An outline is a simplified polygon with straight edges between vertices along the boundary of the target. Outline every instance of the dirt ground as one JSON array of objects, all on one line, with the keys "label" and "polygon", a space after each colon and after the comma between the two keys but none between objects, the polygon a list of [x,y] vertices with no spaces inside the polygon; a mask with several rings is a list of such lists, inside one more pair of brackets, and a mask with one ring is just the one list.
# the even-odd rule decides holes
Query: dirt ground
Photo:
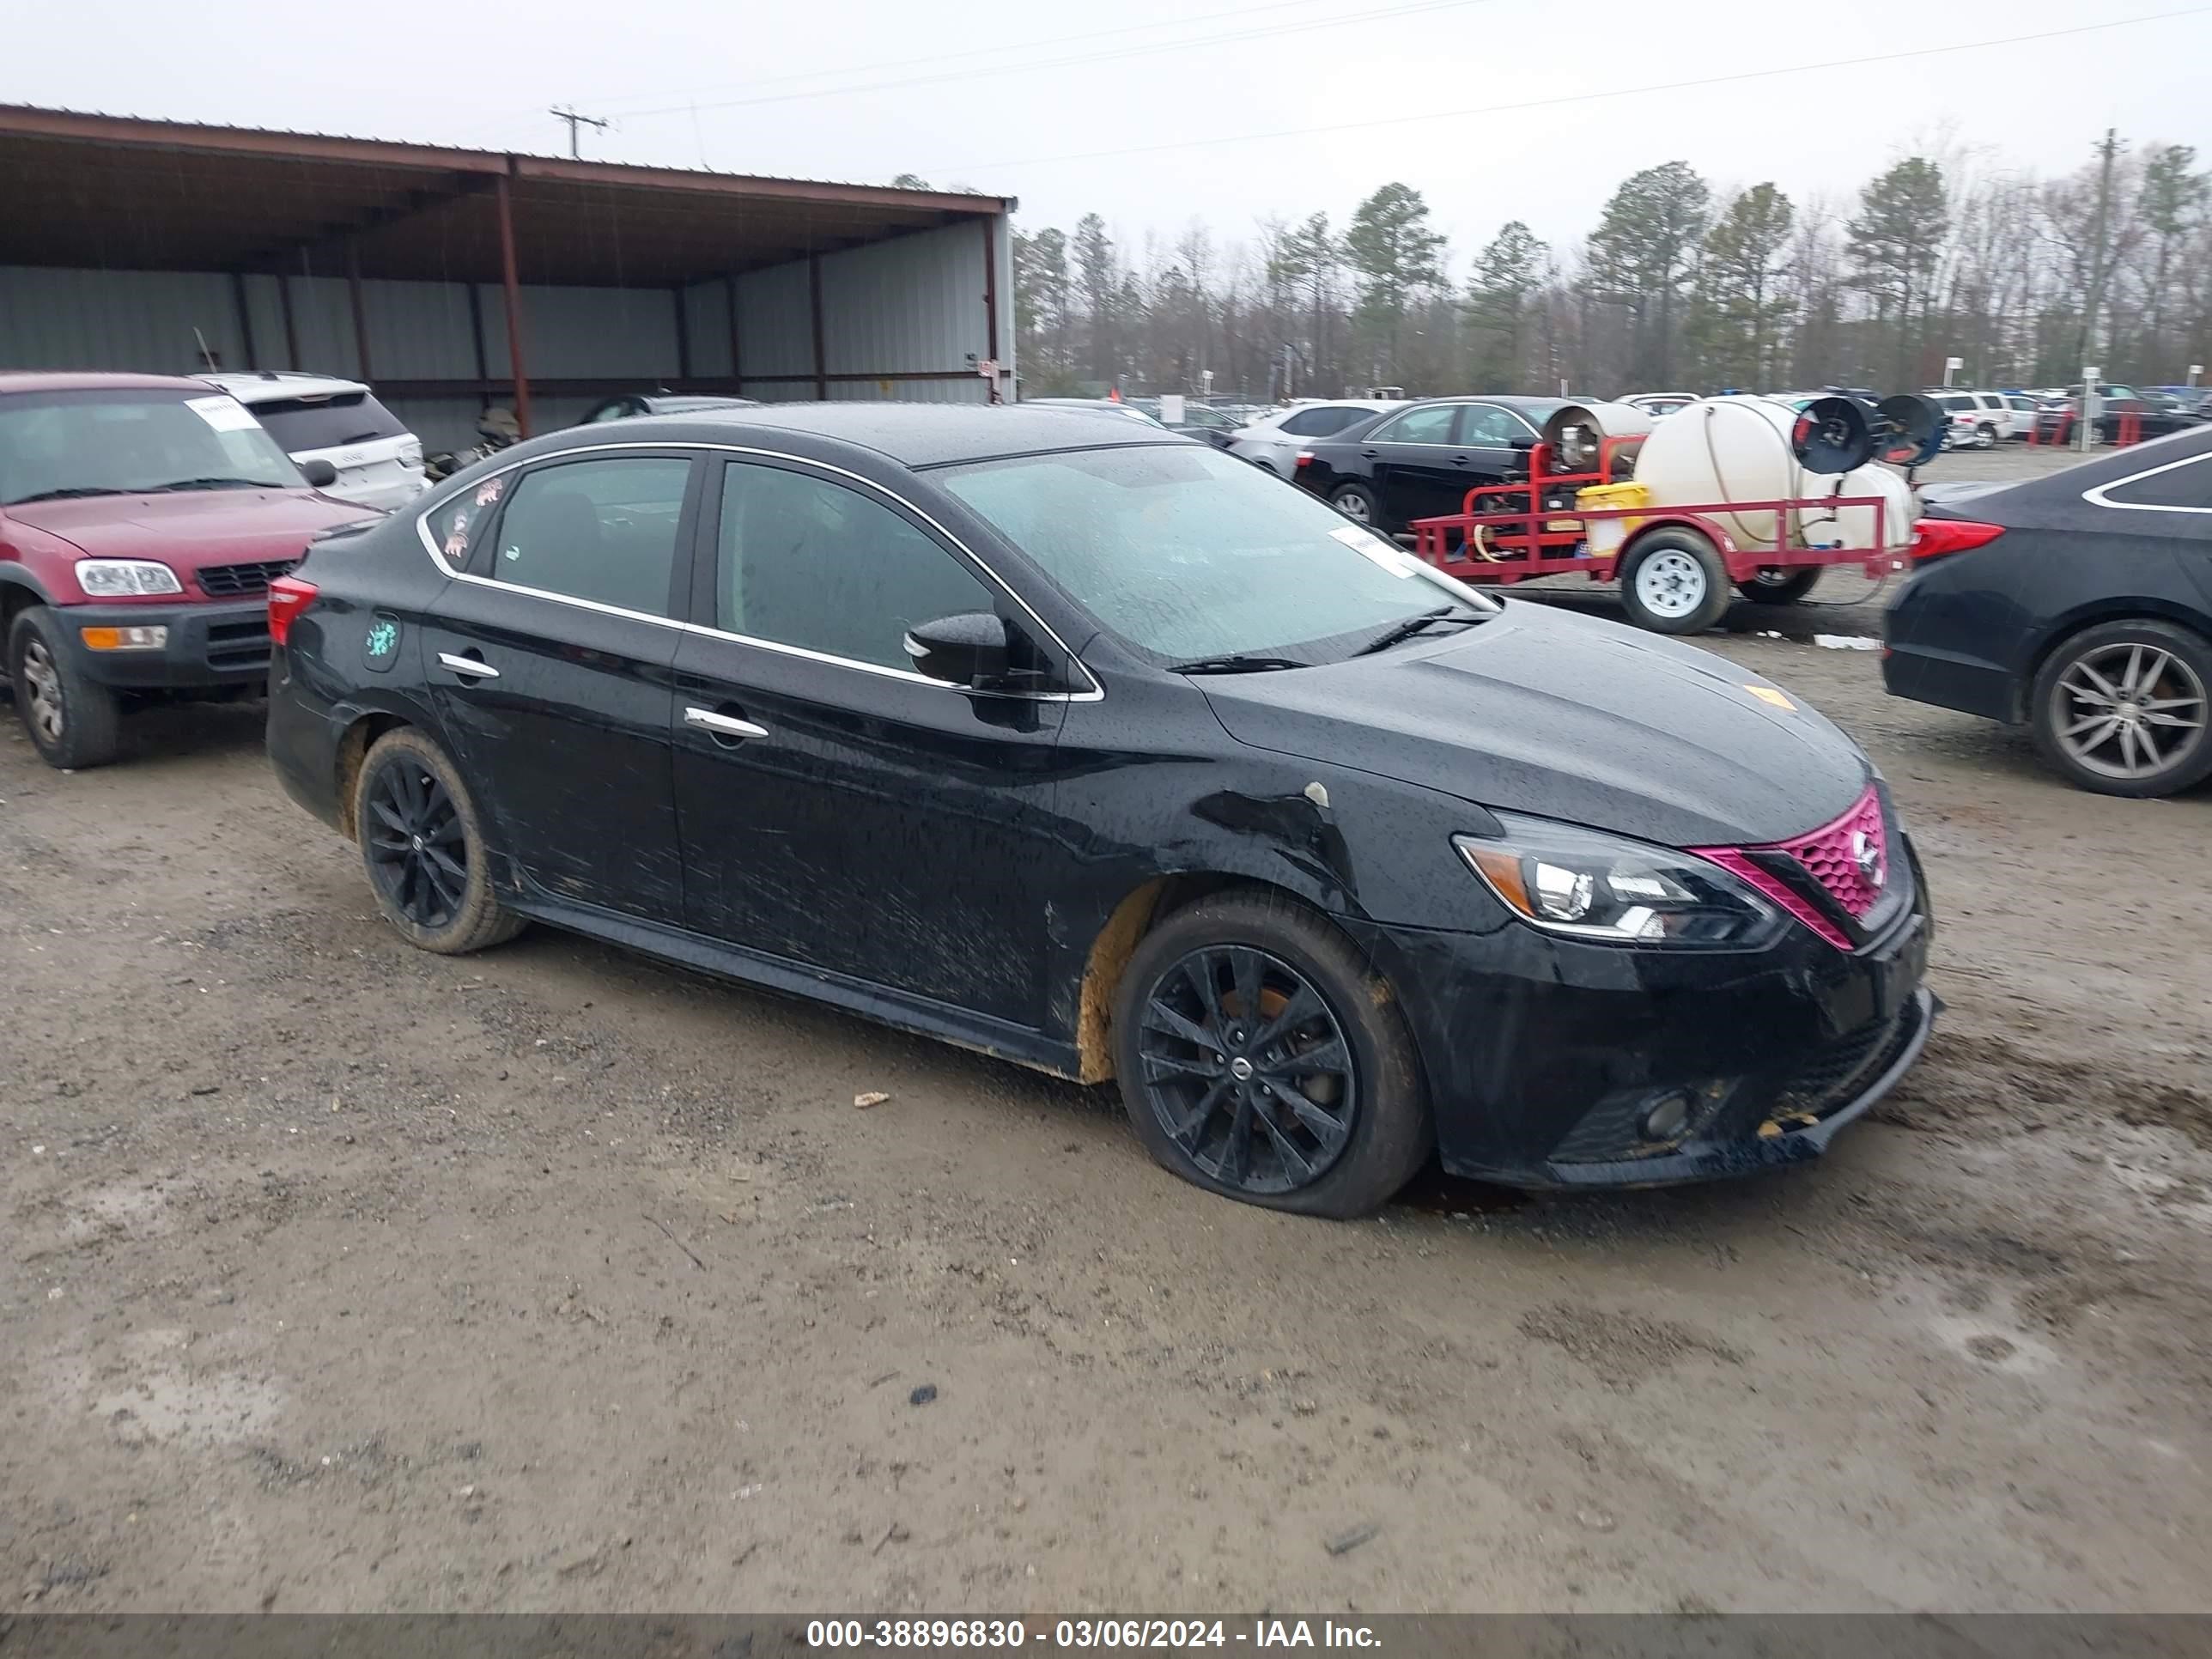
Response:
[{"label": "dirt ground", "polygon": [[544,931],[465,961],[416,954],[373,919],[355,856],[270,783],[254,705],[155,714],[126,764],[68,777],[42,768],[9,719],[0,756],[0,1597],[19,1608],[1285,1612],[1480,1609],[2204,1609],[2212,1471],[2212,967],[2205,945],[2212,795],[2134,804],[2077,794],[2040,772],[2023,737],[1882,696],[1875,654],[1759,635],[1869,629],[1874,606],[1842,579],[1811,608],[1737,616],[1711,643],[1836,715],[1884,766],[1922,846],[1941,922],[1932,979],[1950,1009],[1906,1089],[1806,1171],[1703,1188],[1535,1201],[1432,1178],[1382,1218],[1349,1225],[1298,1220],[1200,1196],[1144,1159],[1111,1097]]}]

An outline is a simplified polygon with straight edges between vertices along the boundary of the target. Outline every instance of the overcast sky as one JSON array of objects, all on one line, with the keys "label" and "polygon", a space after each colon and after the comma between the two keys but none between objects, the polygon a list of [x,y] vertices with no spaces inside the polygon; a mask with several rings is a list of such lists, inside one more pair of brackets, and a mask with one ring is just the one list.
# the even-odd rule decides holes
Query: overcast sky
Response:
[{"label": "overcast sky", "polygon": [[[1257,218],[1327,210],[1340,222],[1364,193],[1393,178],[1420,188],[1453,241],[1455,267],[1511,217],[1563,242],[1584,234],[1614,184],[1637,167],[1684,158],[1721,186],[1772,179],[1794,197],[1844,200],[1872,171],[1917,147],[1942,146],[1983,167],[2062,171],[2077,164],[2108,124],[2130,140],[2212,144],[2212,4],[2201,0],[2006,0],[2006,3],[1844,5],[1820,0],[1133,0],[1070,6],[1019,0],[455,0],[432,5],[261,3],[261,0],[76,0],[35,8],[15,0],[0,61],[0,101],[512,149],[565,150],[566,131],[545,110],[561,101],[616,124],[584,137],[586,156],[811,178],[884,182],[902,171],[1021,198],[1024,225],[1066,225],[1094,209],[1130,241],[1206,219],[1220,240],[1248,237]],[[1998,40],[2015,42],[1886,62],[1844,61]],[[1676,83],[1810,65],[1830,66],[1698,88]],[[2020,38],[2144,15],[2160,19],[2030,41]]]}]

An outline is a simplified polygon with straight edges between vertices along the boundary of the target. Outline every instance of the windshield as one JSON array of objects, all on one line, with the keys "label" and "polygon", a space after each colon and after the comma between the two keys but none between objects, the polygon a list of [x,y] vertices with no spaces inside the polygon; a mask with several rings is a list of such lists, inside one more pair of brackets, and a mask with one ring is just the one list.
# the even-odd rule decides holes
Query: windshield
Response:
[{"label": "windshield", "polygon": [[289,458],[246,410],[228,394],[106,389],[21,393],[0,398],[0,505],[80,496],[186,489],[304,488],[304,481]]},{"label": "windshield", "polygon": [[288,453],[297,454],[401,436],[407,428],[371,395],[359,392],[322,397],[287,398],[251,404],[252,413]]},{"label": "windshield", "polygon": [[1018,458],[947,469],[945,486],[1013,543],[1101,623],[1137,648],[1167,661],[1291,653],[1304,661],[1334,660],[1352,653],[1377,632],[1449,604],[1486,616],[1498,606],[1294,487],[1210,447],[1145,445]]}]

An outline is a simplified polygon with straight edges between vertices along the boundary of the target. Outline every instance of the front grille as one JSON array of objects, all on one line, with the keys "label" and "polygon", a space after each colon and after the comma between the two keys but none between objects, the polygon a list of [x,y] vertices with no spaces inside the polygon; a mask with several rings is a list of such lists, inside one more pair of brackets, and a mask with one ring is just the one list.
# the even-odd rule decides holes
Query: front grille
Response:
[{"label": "front grille", "polygon": [[267,665],[271,653],[271,641],[264,620],[246,621],[210,624],[207,630],[207,662],[211,668],[225,671],[239,671]]},{"label": "front grille", "polygon": [[264,593],[270,581],[291,571],[301,561],[295,558],[210,567],[199,570],[197,579],[204,592],[216,598],[246,597]]},{"label": "front grille", "polygon": [[[1779,843],[1775,849],[1791,855],[1855,918],[1863,919],[1881,899],[1888,876],[1889,855],[1887,830],[1878,793],[1870,786],[1851,809],[1834,822],[1793,840]],[[1861,863],[1863,850],[1871,863]]]}]

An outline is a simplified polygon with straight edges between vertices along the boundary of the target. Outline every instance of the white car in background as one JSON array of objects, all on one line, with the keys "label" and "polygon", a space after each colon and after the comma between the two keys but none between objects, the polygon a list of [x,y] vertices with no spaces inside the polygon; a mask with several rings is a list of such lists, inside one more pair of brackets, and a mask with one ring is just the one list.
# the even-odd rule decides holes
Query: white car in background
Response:
[{"label": "white car in background", "polygon": [[1988,448],[2007,440],[2028,436],[2035,416],[2034,401],[2027,397],[1996,392],[1937,388],[1926,392],[1946,413],[1950,423],[1949,447]]},{"label": "white car in background", "polygon": [[1695,394],[1679,392],[1626,395],[1614,401],[1643,410],[1656,422],[1701,399]]},{"label": "white car in background", "polygon": [[322,494],[387,511],[404,505],[427,488],[422,441],[377,400],[369,386],[360,382],[298,372],[258,371],[204,374],[199,376],[242,402],[297,465],[313,459],[327,460],[337,471],[337,478]]},{"label": "white car in background", "polygon": [[1334,434],[1358,421],[1399,406],[1398,399],[1334,399],[1303,402],[1270,413],[1231,434],[1227,452],[1288,479],[1294,477],[1298,451],[1313,439]]}]

